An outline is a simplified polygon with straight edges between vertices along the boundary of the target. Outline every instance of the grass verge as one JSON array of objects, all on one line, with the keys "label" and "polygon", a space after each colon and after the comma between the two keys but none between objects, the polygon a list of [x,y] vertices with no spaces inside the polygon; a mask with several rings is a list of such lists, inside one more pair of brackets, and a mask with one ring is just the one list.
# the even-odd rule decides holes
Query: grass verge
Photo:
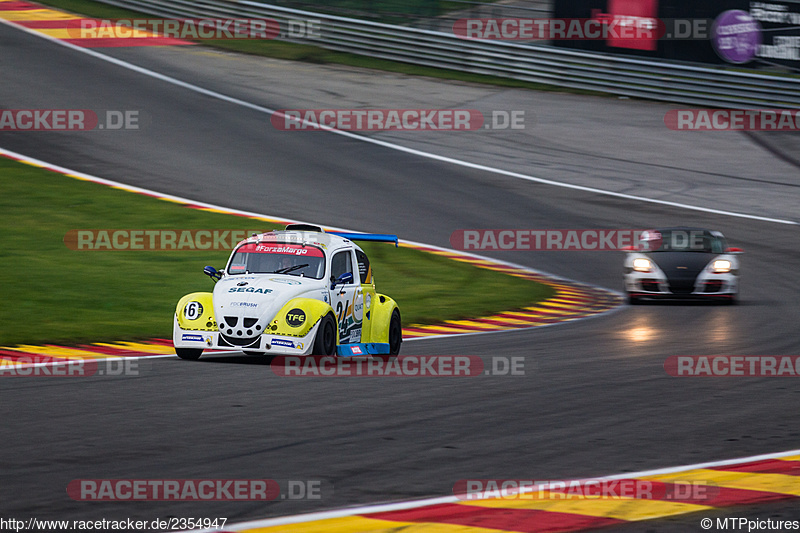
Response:
[{"label": "grass verge", "polygon": [[[63,240],[69,230],[92,229],[209,229],[269,230],[276,226],[247,218],[198,210],[162,200],[80,180],[0,157],[0,203],[5,229],[0,235],[0,258],[4,267],[0,274],[5,299],[0,309],[0,345],[53,342],[68,343],[171,337],[172,317],[177,300],[186,293],[212,289],[212,282],[201,273],[204,265],[224,266],[230,251],[78,251],[67,248]],[[523,307],[547,298],[555,292],[551,287],[415,250],[383,244],[367,243],[364,247],[373,265],[378,290],[398,300],[405,324],[438,322],[442,320],[472,317]]]}]

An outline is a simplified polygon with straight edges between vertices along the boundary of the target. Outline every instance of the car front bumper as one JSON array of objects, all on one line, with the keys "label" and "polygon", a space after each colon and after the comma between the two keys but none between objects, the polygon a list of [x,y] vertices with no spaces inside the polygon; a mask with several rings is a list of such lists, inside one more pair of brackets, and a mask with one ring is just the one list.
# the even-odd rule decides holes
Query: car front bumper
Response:
[{"label": "car front bumper", "polygon": [[177,348],[187,348],[209,350],[241,351],[256,352],[272,355],[307,355],[311,354],[315,337],[319,324],[314,325],[305,337],[293,337],[264,334],[255,337],[253,341],[240,345],[238,340],[221,335],[218,331],[185,330],[180,327],[175,316],[173,330],[173,345]]},{"label": "car front bumper", "polygon": [[648,273],[640,273],[635,271],[625,274],[625,290],[630,296],[648,298],[675,299],[704,299],[711,300],[730,299],[738,296],[738,276],[731,274],[722,274],[708,275],[702,272],[693,282],[685,283],[671,282],[664,277]]}]

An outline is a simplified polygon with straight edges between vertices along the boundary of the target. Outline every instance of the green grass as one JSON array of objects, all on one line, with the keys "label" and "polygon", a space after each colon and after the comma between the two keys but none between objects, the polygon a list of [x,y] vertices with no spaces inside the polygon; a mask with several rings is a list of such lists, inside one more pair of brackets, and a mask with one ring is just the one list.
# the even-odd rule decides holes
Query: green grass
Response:
[{"label": "green grass", "polygon": [[[221,49],[242,53],[286,60],[299,61],[321,64],[337,64],[410,75],[513,88],[520,88],[543,91],[553,91],[583,95],[610,96],[606,93],[595,91],[565,88],[547,84],[529,82],[494,76],[469,73],[373,58],[344,52],[333,51],[312,45],[273,40],[203,40],[202,44]],[[152,16],[89,0],[36,0],[40,3],[70,12],[90,17],[106,19],[127,18],[153,18]]]},{"label": "green grass", "polygon": [[[75,179],[0,157],[0,210],[5,230],[0,235],[0,279],[4,297],[0,312],[0,345],[53,342],[68,343],[171,337],[173,312],[178,299],[188,292],[212,290],[212,281],[201,273],[205,264],[223,268],[230,251],[78,251],[67,248],[63,239],[69,230],[92,229],[220,229],[269,230],[274,226],[255,220],[191,209],[178,204]],[[553,288],[412,249],[371,243],[364,247],[373,265],[378,290],[398,300],[405,325],[476,316],[526,306],[553,295]]]}]

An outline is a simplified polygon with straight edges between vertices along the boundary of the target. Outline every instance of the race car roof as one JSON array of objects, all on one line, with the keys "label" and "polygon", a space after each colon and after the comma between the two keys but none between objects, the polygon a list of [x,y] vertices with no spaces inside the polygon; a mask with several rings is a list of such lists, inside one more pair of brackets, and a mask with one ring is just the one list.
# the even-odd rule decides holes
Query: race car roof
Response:
[{"label": "race car roof", "polygon": [[330,234],[324,232],[308,231],[282,230],[268,232],[254,235],[242,242],[253,243],[259,242],[264,243],[274,242],[302,244],[309,245],[315,245],[325,249],[334,249],[339,248],[351,242],[339,236]]},{"label": "race car roof", "polygon": [[691,232],[701,232],[712,235],[717,236],[722,236],[721,232],[714,230],[710,230],[706,228],[695,227],[681,226],[674,227],[652,228],[651,227],[650,231],[663,232],[682,231]]}]

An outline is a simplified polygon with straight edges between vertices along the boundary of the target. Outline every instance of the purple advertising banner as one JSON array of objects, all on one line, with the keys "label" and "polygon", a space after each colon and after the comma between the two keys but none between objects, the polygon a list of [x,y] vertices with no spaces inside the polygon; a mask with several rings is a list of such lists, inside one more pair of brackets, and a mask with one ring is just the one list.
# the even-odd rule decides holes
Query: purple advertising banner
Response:
[{"label": "purple advertising banner", "polygon": [[722,13],[715,19],[712,30],[712,43],[716,52],[723,60],[735,64],[743,64],[749,62],[755,57],[762,42],[762,32],[761,25],[747,11],[737,10],[729,10]]}]

